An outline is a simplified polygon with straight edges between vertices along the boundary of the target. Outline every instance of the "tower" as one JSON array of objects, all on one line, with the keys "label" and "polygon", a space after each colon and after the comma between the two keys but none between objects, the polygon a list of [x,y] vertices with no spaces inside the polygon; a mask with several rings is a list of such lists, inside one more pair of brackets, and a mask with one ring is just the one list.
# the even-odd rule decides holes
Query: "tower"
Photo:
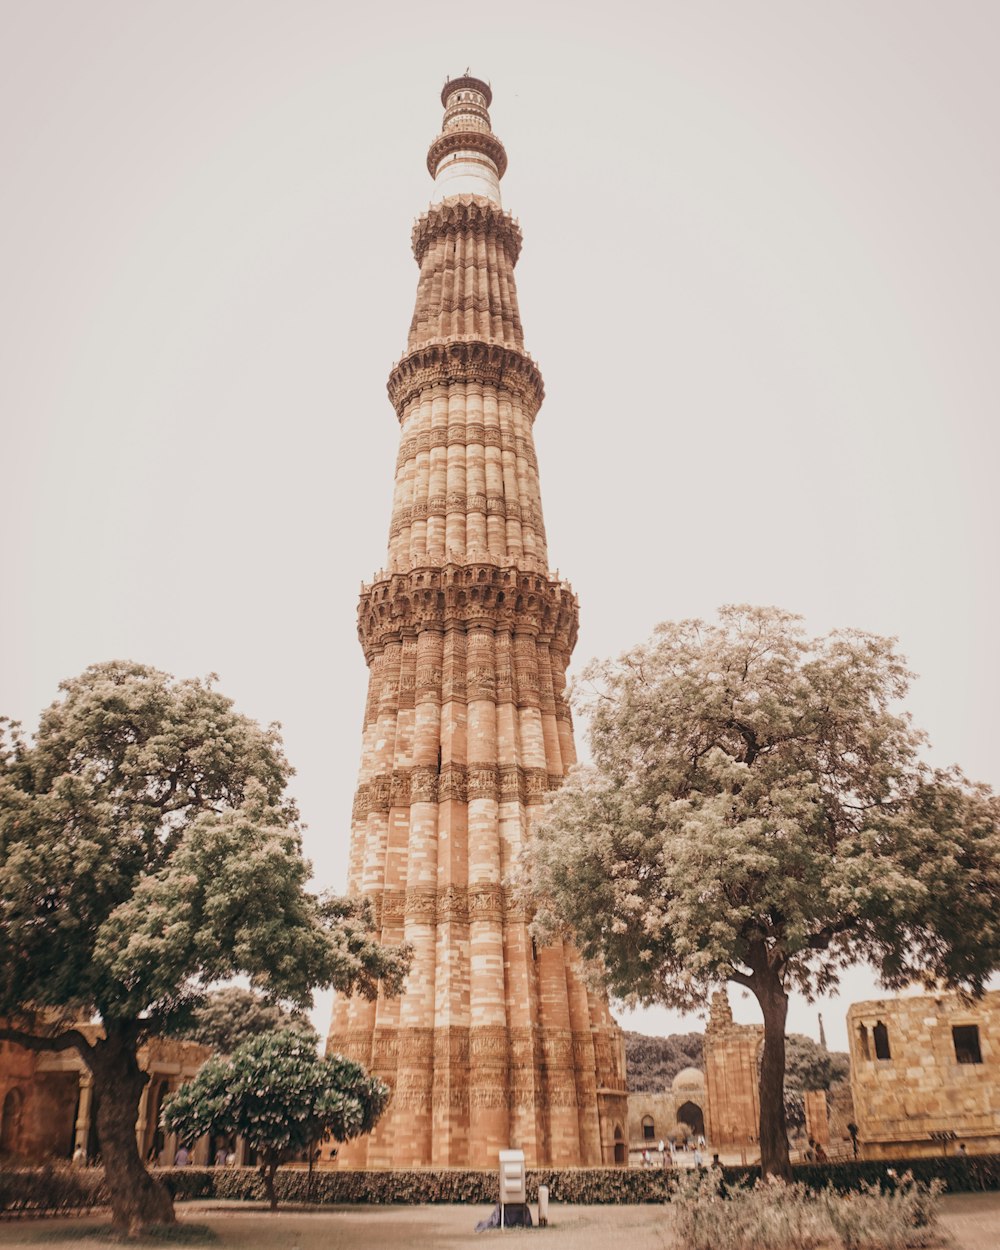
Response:
[{"label": "tower", "polygon": [[578,952],[562,945],[537,949],[510,885],[535,809],[576,758],[564,677],[577,632],[578,606],[570,586],[549,573],[532,427],[543,397],[542,377],[524,346],[513,271],[522,244],[519,226],[501,206],[500,184],[508,158],[490,123],[491,88],[465,75],[444,85],[444,125],[427,152],[434,196],[411,234],[420,275],[406,352],[391,370],[387,390],[401,426],[387,564],[361,592],[358,632],[370,672],[359,783],[353,817],[348,890],[371,898],[383,941],[411,943],[414,963],[400,999],[337,999],[327,1046],[359,1061],[394,1087],[391,1106],[372,1136],[342,1148],[341,1161],[358,1166],[495,1166],[498,1149],[522,1147],[530,1164],[574,1165],[625,1162],[626,1113],[623,1043],[603,997],[587,987]]}]

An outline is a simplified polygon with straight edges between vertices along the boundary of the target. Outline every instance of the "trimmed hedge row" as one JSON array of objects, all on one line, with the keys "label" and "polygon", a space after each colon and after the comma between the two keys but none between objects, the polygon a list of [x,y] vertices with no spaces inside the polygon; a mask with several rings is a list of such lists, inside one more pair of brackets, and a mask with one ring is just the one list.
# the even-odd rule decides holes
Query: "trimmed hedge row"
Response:
[{"label": "trimmed hedge row", "polygon": [[47,1166],[39,1168],[22,1168],[0,1170],[0,1215],[11,1215],[78,1211],[106,1205],[109,1199],[102,1170]]},{"label": "trimmed hedge row", "polygon": [[[310,1179],[306,1169],[278,1169],[276,1191],[281,1203],[370,1204],[497,1203],[499,1182],[495,1171],[465,1170],[315,1171]],[[889,1189],[894,1182],[889,1173],[911,1172],[917,1181],[943,1180],[948,1193],[1000,1189],[1000,1155],[886,1161],[849,1161],[795,1166],[795,1177],[813,1190],[828,1187],[845,1193],[868,1181]],[[532,1169],[527,1172],[528,1199],[534,1203],[540,1183],[548,1186],[551,1201],[578,1204],[631,1204],[663,1202],[667,1196],[670,1173],[650,1168],[597,1168],[589,1169]],[[0,1214],[78,1211],[109,1203],[102,1169],[45,1168],[0,1170]],[[158,1170],[155,1174],[179,1201],[204,1199],[263,1200],[262,1181],[254,1168],[190,1168]],[[722,1176],[728,1185],[752,1184],[759,1175],[759,1167],[724,1167]]]},{"label": "trimmed hedge row", "polygon": [[[884,1189],[893,1187],[891,1172],[899,1176],[906,1172],[911,1172],[915,1180],[926,1183],[937,1178],[944,1182],[946,1192],[968,1192],[1000,1189],[1000,1155],[960,1156],[919,1158],[907,1160],[854,1160],[817,1164],[800,1164],[793,1168],[795,1179],[814,1191],[829,1187],[840,1193],[857,1190],[862,1182],[879,1185]],[[760,1175],[759,1167],[728,1167],[723,1169],[727,1183],[753,1183]]]},{"label": "trimmed hedge row", "polygon": [[[498,1174],[494,1171],[469,1170],[315,1171],[311,1181],[305,1169],[279,1170],[274,1179],[279,1202],[331,1204],[375,1204],[496,1203],[498,1199]],[[668,1184],[664,1172],[633,1169],[599,1168],[563,1170],[543,1169],[527,1171],[528,1201],[537,1201],[538,1185],[548,1185],[551,1201],[584,1204],[629,1204],[664,1201]],[[214,1172],[216,1198],[261,1200],[264,1196],[263,1185],[256,1171],[245,1169],[219,1169]]]}]

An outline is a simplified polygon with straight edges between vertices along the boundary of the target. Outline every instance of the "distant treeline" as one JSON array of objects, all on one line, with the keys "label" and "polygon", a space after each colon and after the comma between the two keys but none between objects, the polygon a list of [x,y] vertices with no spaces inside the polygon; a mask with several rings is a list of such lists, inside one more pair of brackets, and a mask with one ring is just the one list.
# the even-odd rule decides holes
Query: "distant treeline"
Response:
[{"label": "distant treeline", "polygon": [[625,1031],[626,1060],[629,1089],[634,1092],[659,1092],[668,1088],[674,1077],[683,1069],[688,1067],[703,1068],[703,1049],[704,1035],[700,1033],[673,1034],[663,1037],[656,1037]]}]

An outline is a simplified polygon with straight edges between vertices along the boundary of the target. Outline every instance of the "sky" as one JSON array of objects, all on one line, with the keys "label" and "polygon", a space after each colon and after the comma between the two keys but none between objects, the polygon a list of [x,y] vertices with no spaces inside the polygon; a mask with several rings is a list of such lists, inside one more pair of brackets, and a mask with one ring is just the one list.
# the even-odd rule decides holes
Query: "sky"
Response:
[{"label": "sky", "polygon": [[[440,85],[468,68],[493,84],[492,124],[510,155],[502,196],[525,232],[517,276],[527,347],[541,366],[548,394],[535,426],[550,558],[581,597],[581,630],[573,667],[627,650],[662,620],[711,616],[723,602],[774,604],[801,614],[812,633],[845,626],[896,636],[916,675],[907,706],[930,737],[929,758],[1000,786],[993,715],[999,705],[997,432],[1000,316],[999,11],[995,3],[853,0],[666,3],[340,4],[307,0],[0,0],[0,498],[3,502],[0,710],[32,728],[62,680],[96,661],[130,657],[183,677],[213,673],[244,713],[281,724],[318,885],[343,890],[367,676],[354,622],[358,588],[385,560],[398,427],[384,384],[404,345],[418,279],[408,233],[432,195],[424,156],[441,123]],[[791,1004],[789,1028],[814,1035],[820,1008],[831,1045],[844,1046],[846,1005],[877,992],[861,968],[832,1002]],[[699,1019],[657,1011],[620,1017],[645,1033],[702,1027]],[[733,988],[736,1019],[760,1018]],[[315,1013],[325,1032],[329,999]]]}]

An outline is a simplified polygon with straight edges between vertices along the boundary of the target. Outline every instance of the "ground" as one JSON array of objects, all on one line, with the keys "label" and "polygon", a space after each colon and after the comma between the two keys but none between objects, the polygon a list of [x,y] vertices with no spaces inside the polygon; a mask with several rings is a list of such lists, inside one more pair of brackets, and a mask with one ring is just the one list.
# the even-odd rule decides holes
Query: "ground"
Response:
[{"label": "ground", "polygon": [[[321,1212],[292,1210],[271,1215],[254,1204],[186,1203],[180,1208],[181,1234],[175,1241],[147,1240],[145,1246],[174,1244],[250,1250],[385,1250],[461,1250],[493,1246],[501,1237],[507,1250],[524,1250],[528,1244],[547,1250],[606,1250],[613,1240],[654,1249],[678,1250],[671,1234],[670,1208],[654,1206],[550,1206],[549,1228],[475,1234],[475,1224],[490,1214],[489,1206],[470,1205],[334,1207]],[[89,1250],[122,1245],[105,1237],[106,1222],[94,1217],[65,1220],[19,1220],[0,1223],[0,1247],[6,1250],[64,1250],[69,1245],[82,1244]],[[1000,1193],[951,1195],[943,1199],[943,1224],[952,1237],[950,1250],[995,1250],[1000,1243]],[[194,1238],[183,1234],[191,1226],[208,1227],[210,1235]]]}]

